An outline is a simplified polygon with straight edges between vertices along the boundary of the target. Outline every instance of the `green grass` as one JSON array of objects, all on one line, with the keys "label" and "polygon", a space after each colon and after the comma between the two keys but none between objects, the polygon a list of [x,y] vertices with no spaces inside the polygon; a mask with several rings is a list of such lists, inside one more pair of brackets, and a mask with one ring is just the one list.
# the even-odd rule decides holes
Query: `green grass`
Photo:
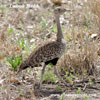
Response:
[{"label": "green grass", "polygon": [[[72,85],[74,84],[73,81],[74,75],[72,73],[66,72],[66,76],[65,74],[64,76],[68,82]],[[73,70],[70,71],[73,72]]]},{"label": "green grass", "polygon": [[59,100],[63,100],[65,93],[63,93],[59,99]]},{"label": "green grass", "polygon": [[56,35],[57,31],[57,27],[56,24],[52,27],[51,31],[55,33]]},{"label": "green grass", "polygon": [[25,42],[23,37],[20,41],[19,39],[19,46],[23,51],[25,47]]},{"label": "green grass", "polygon": [[57,91],[61,91],[62,89],[61,85],[60,87],[59,85],[56,89]]},{"label": "green grass", "polygon": [[12,28],[8,30],[8,36],[10,36],[12,34],[13,30]]},{"label": "green grass", "polygon": [[94,83],[90,78],[89,82],[91,86],[94,86]]},{"label": "green grass", "polygon": [[43,81],[47,82],[56,83],[58,79],[53,72],[49,71],[50,72],[47,72],[44,74]]},{"label": "green grass", "polygon": [[[45,71],[43,78],[43,81],[46,83],[50,83],[48,82],[53,83],[55,84],[56,83],[58,79],[55,74],[51,71]],[[41,75],[39,73],[38,77],[39,75],[39,79]]]},{"label": "green grass", "polygon": [[13,56],[15,57],[7,58],[8,63],[9,62],[10,63],[13,70],[16,71],[18,66],[22,63],[22,56]]},{"label": "green grass", "polygon": [[45,29],[46,27],[46,20],[42,18],[42,29]]},{"label": "green grass", "polygon": [[58,79],[57,77],[52,70],[53,69],[52,66],[53,68],[52,63],[49,63],[47,67],[47,71],[46,69],[43,77],[43,81],[47,83],[50,82],[51,83],[55,83],[53,84],[57,83]]},{"label": "green grass", "polygon": [[78,94],[82,93],[81,92],[81,88],[78,88],[77,93]]},{"label": "green grass", "polygon": [[85,99],[86,100],[88,100],[88,96],[86,94]]}]

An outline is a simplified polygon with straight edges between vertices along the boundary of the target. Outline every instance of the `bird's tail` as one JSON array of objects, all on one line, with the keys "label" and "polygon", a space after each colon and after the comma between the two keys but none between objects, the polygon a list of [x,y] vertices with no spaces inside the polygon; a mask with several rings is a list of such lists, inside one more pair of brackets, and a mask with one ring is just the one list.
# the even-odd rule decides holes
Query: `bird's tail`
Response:
[{"label": "bird's tail", "polygon": [[29,65],[24,61],[18,68],[17,74],[18,73],[25,69],[29,67]]}]

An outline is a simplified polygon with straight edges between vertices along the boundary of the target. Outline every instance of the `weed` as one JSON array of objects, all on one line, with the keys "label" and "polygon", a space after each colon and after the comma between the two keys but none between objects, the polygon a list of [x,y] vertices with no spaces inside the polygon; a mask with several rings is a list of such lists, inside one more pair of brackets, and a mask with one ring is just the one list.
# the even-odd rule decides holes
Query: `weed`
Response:
[{"label": "weed", "polygon": [[56,24],[52,27],[51,31],[55,33],[56,35],[57,31],[57,27]]},{"label": "weed", "polygon": [[94,83],[90,78],[89,82],[91,86],[94,86]]},{"label": "weed", "polygon": [[73,96],[73,100],[75,100],[75,96]]},{"label": "weed", "polygon": [[[64,74],[64,76],[68,82],[72,85],[73,85],[73,81],[74,75],[68,72],[67,71],[65,76]],[[71,70],[72,72],[74,71],[72,70]]]},{"label": "weed", "polygon": [[28,56],[30,53],[30,47],[27,41],[26,40],[26,44],[24,46],[25,50]]},{"label": "weed", "polygon": [[22,56],[13,56],[15,57],[7,58],[7,60],[11,65],[12,68],[15,72],[17,70],[17,66],[19,66],[22,62]]},{"label": "weed", "polygon": [[65,93],[63,93],[59,99],[59,100],[63,100],[64,96]]},{"label": "weed", "polygon": [[46,19],[45,21],[42,17],[42,29],[45,29],[46,27]]},{"label": "weed", "polygon": [[25,91],[23,91],[20,89],[18,89],[18,94],[21,95],[25,95]]},{"label": "weed", "polygon": [[88,99],[88,98],[87,94],[85,97],[86,100]]},{"label": "weed", "polygon": [[1,86],[0,89],[0,91],[4,92],[4,91],[6,87],[5,86]]},{"label": "weed", "polygon": [[[47,83],[50,83],[48,82],[52,83],[56,83],[58,79],[55,74],[51,71],[48,71],[47,73],[46,71],[43,77],[43,81]],[[39,77],[40,79],[40,75],[39,73]]]},{"label": "weed", "polygon": [[54,73],[50,71],[50,72],[45,73],[44,76],[43,80],[48,82],[55,83],[56,83],[58,79],[55,75],[56,74],[52,74]]},{"label": "weed", "polygon": [[81,88],[78,88],[77,93],[78,94],[82,93],[81,92]]},{"label": "weed", "polygon": [[25,42],[23,37],[20,41],[19,39],[19,46],[23,51],[25,47]]},{"label": "weed", "polygon": [[62,89],[61,85],[60,87],[59,85],[56,89],[57,91],[61,91]]},{"label": "weed", "polygon": [[12,28],[8,30],[8,36],[10,36],[12,34],[13,30]]},{"label": "weed", "polygon": [[35,48],[35,42],[32,47],[32,50],[36,49]]},{"label": "weed", "polygon": [[[19,48],[20,46],[21,50],[25,50],[28,56],[30,53],[30,49],[29,42],[24,40],[24,39],[23,37],[20,41],[19,39]],[[35,42],[32,47],[32,50],[36,49],[35,48]]]},{"label": "weed", "polygon": [[63,100],[63,97],[60,97],[59,100]]}]

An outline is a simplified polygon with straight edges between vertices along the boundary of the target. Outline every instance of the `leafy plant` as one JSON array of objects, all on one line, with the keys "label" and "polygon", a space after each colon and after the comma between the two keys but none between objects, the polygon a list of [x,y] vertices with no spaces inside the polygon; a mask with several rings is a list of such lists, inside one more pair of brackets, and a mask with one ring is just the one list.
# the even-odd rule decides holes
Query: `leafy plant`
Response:
[{"label": "leafy plant", "polygon": [[90,78],[89,82],[91,86],[94,86],[94,83]]},{"label": "leafy plant", "polygon": [[19,47],[23,50],[25,47],[25,42],[23,37],[20,41],[19,39]]},{"label": "leafy plant", "polygon": [[[43,77],[43,81],[49,83],[47,82],[56,83],[58,79],[55,74],[51,71],[47,72],[46,71]],[[40,74],[39,77],[40,79]]]},{"label": "leafy plant", "polygon": [[88,98],[87,94],[85,97],[86,100],[88,99]]},{"label": "leafy plant", "polygon": [[55,33],[57,33],[57,28],[56,24],[52,27],[51,31]]},{"label": "leafy plant", "polygon": [[13,30],[12,28],[8,30],[8,36],[10,36],[12,34]]},{"label": "leafy plant", "polygon": [[61,91],[62,89],[61,85],[60,87],[59,85],[56,89],[57,91]]},{"label": "leafy plant", "polygon": [[22,56],[15,56],[11,58],[8,58],[7,60],[11,65],[12,68],[15,72],[17,70],[17,66],[19,66],[22,62]]},{"label": "leafy plant", "polygon": [[59,100],[63,100],[64,96],[65,93],[63,93],[59,99]]},{"label": "leafy plant", "polygon": [[[56,24],[52,27],[51,31],[55,33],[56,35],[57,31],[57,28]],[[63,27],[62,30],[63,33],[65,31]]]},{"label": "leafy plant", "polygon": [[43,18],[42,20],[42,28],[45,29],[46,27],[46,22]]},{"label": "leafy plant", "polygon": [[59,99],[59,100],[63,100],[63,99],[62,95]]},{"label": "leafy plant", "polygon": [[45,81],[49,82],[56,83],[58,79],[53,72],[50,71],[50,72],[45,73],[43,79]]},{"label": "leafy plant", "polygon": [[[67,81],[69,81],[70,84],[73,85],[73,78],[74,78],[73,74],[72,74],[68,72],[65,73],[67,74],[63,76],[65,77]],[[73,70],[70,71],[73,72]]]},{"label": "leafy plant", "polygon": [[81,88],[78,88],[77,93],[78,94],[82,93],[81,92]]},{"label": "leafy plant", "polygon": [[32,49],[33,51],[35,48],[35,44],[34,42]]}]

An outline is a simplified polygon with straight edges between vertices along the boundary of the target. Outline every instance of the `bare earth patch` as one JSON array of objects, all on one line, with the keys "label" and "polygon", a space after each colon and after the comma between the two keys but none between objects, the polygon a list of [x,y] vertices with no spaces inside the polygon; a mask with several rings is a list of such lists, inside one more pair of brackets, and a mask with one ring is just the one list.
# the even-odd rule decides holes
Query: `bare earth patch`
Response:
[{"label": "bare earth patch", "polygon": [[[93,86],[90,86],[88,82],[84,81],[79,83],[77,83],[72,86],[67,87],[65,86],[61,86],[63,87],[59,90],[58,91],[57,87],[62,85],[59,84],[59,82],[55,84],[46,84],[44,83],[40,91],[39,84],[39,80],[36,74],[35,75],[32,73],[36,73],[39,72],[40,69],[38,68],[37,70],[32,69],[31,74],[25,71],[23,72],[19,75],[14,74],[14,73],[7,65],[1,64],[0,65],[0,100],[6,100],[4,99],[15,100],[60,100],[60,98],[63,98],[63,100],[73,100],[73,98],[76,98],[78,100],[86,100],[84,99],[88,98],[88,100],[100,100],[100,80],[96,81],[95,82]],[[78,88],[85,89],[83,90],[82,90],[78,93],[77,94]]]}]

